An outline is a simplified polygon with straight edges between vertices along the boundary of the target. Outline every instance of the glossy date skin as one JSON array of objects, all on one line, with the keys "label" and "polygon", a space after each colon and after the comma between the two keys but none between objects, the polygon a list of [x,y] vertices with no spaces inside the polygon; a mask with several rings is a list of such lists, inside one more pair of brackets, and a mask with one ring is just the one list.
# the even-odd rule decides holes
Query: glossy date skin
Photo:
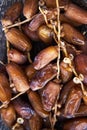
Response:
[{"label": "glossy date skin", "polygon": [[83,82],[87,85],[87,55],[83,54],[79,54],[81,55],[77,55],[77,57],[75,57],[75,67],[78,74],[82,73],[81,74],[85,77],[84,78]]},{"label": "glossy date skin", "polygon": [[82,97],[82,92],[79,86],[76,86],[71,89],[66,102],[65,105],[64,115],[68,117],[69,118],[73,117],[75,113],[76,112],[77,112],[80,106],[81,101]]},{"label": "glossy date skin", "polygon": [[47,111],[51,111],[53,106],[54,106],[55,103],[59,96],[60,92],[60,90],[61,86],[58,84],[52,81],[51,81],[40,91],[42,92],[40,92],[43,105],[44,109]]},{"label": "glossy date skin", "polygon": [[9,76],[12,80],[15,86],[17,91],[20,92],[24,92],[28,90],[29,88],[29,84],[27,78],[24,73],[22,69],[19,65],[16,64],[11,62],[12,63],[7,64],[6,67],[7,72]]},{"label": "glossy date skin", "polygon": [[86,130],[87,128],[87,118],[77,118],[70,120],[66,121],[64,125],[63,130]]},{"label": "glossy date skin", "polygon": [[46,48],[39,52],[37,56],[35,58],[33,64],[35,69],[38,70],[42,69],[44,67],[49,63],[55,59],[56,59],[58,55],[57,46],[50,46]]},{"label": "glossy date skin", "polygon": [[60,94],[59,101],[60,106],[62,107],[62,105],[64,105],[67,99],[68,95],[70,91],[75,85],[73,81],[72,80],[70,81],[63,86]]},{"label": "glossy date skin", "polygon": [[43,109],[43,105],[41,101],[40,96],[37,92],[29,91],[27,92],[29,100],[32,106],[37,113],[40,117],[45,118],[49,116],[49,112],[48,112]]},{"label": "glossy date skin", "polygon": [[83,24],[87,24],[87,11],[74,4],[72,4],[72,3],[68,5],[65,10],[65,16],[70,19],[76,22]]},{"label": "glossy date skin", "polygon": [[47,66],[36,72],[36,73],[32,79],[30,83],[30,88],[34,91],[38,90],[42,88],[51,80],[57,75],[57,69],[55,64],[51,65],[53,64],[48,64]]},{"label": "glossy date skin", "polygon": [[18,20],[16,19],[20,16],[22,9],[22,3],[20,2],[15,2],[12,6],[8,8],[4,15],[3,20],[2,18],[2,23],[3,27],[13,24],[15,21],[16,20]]}]

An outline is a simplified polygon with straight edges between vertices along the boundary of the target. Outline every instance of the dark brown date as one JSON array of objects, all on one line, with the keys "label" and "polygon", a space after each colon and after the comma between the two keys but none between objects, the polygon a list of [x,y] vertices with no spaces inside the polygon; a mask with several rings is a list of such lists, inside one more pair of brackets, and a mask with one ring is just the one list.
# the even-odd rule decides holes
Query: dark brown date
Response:
[{"label": "dark brown date", "polygon": [[65,105],[64,115],[68,117],[69,118],[73,117],[76,111],[77,113],[78,110],[81,102],[82,96],[82,92],[78,85],[77,85],[71,89],[66,102]]},{"label": "dark brown date", "polygon": [[53,60],[57,58],[58,55],[57,46],[50,46],[46,48],[39,52],[37,56],[35,57],[34,62],[33,64],[35,69],[38,70],[39,70],[44,67]]},{"label": "dark brown date", "polygon": [[25,68],[25,72],[28,78],[28,81],[30,81],[33,77],[36,71],[34,68],[35,67],[31,64],[29,65]]},{"label": "dark brown date", "polygon": [[12,80],[14,84],[14,85],[16,88],[18,92],[24,92],[28,90],[29,88],[29,84],[25,75],[21,68],[21,67],[14,63],[9,63],[8,65],[7,63],[6,69],[8,73],[8,74]]},{"label": "dark brown date", "polygon": [[51,80],[57,75],[57,70],[56,65],[48,64],[50,65],[48,65],[42,69],[36,72],[36,73],[30,83],[30,88],[34,91],[38,90],[42,88]]},{"label": "dark brown date", "polygon": [[26,102],[20,98],[18,98],[13,101],[13,105],[16,111],[22,118],[26,119],[30,119],[34,113],[34,111],[29,104],[29,103]]},{"label": "dark brown date", "polygon": [[[39,13],[40,14],[37,14],[35,18],[30,22],[29,27],[32,31],[37,31],[37,30],[41,25],[45,23],[45,20],[43,15]],[[52,20],[51,19],[53,20],[56,19],[57,11],[56,9],[49,9],[51,10],[47,10],[46,16],[48,20]]]},{"label": "dark brown date", "polygon": [[83,54],[80,54],[76,56],[75,59],[75,67],[78,74],[81,74],[79,73],[83,74],[84,78],[83,82],[86,84],[87,84],[87,55]]},{"label": "dark brown date", "polygon": [[7,31],[5,35],[7,39],[15,48],[19,49],[19,50],[24,52],[25,51],[30,51],[32,46],[31,45],[30,41],[29,40],[26,35],[25,35],[19,30],[15,28],[12,28],[8,31]]},{"label": "dark brown date", "polygon": [[76,119],[69,120],[64,123],[64,125],[63,130],[86,130],[87,128],[87,118],[74,118]]},{"label": "dark brown date", "polygon": [[22,9],[22,3],[21,2],[17,2],[15,3],[10,7],[8,8],[4,15],[3,20],[2,18],[2,23],[3,27],[6,26],[13,24],[15,21],[15,19],[16,21],[19,16],[20,16]]},{"label": "dark brown date", "polygon": [[61,86],[58,84],[54,82],[51,81],[42,89],[40,95],[41,93],[41,97],[44,109],[47,111],[51,111],[53,106],[54,106],[55,103],[59,96],[60,92],[60,90]]},{"label": "dark brown date", "polygon": [[61,106],[64,105],[67,99],[69,93],[73,86],[74,87],[75,86],[74,82],[72,80],[70,81],[64,85],[61,91],[60,96],[59,103]]},{"label": "dark brown date", "polygon": [[29,124],[30,130],[41,130],[42,126],[42,118],[36,113],[34,114],[33,114],[31,118],[29,120]]},{"label": "dark brown date", "polygon": [[30,30],[29,25],[29,23],[27,23],[23,25],[22,28],[25,34],[33,41],[40,41],[40,39],[38,35],[37,31],[34,31]]},{"label": "dark brown date", "polygon": [[7,54],[8,60],[9,60],[18,64],[24,64],[27,60],[27,55],[20,52],[14,49],[10,49],[12,50],[9,50]]},{"label": "dark brown date", "polygon": [[28,93],[28,97],[31,104],[34,109],[37,113],[37,114],[43,118],[45,118],[49,116],[49,113],[43,109],[43,106],[41,101],[40,96],[37,92],[29,91]]}]

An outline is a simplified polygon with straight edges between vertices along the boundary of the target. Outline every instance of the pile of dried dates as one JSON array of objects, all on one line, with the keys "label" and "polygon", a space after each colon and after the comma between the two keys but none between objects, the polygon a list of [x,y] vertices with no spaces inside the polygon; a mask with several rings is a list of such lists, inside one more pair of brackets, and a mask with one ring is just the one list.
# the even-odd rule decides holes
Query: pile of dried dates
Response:
[{"label": "pile of dried dates", "polygon": [[[2,19],[3,30],[5,34],[6,38],[7,52],[7,63],[5,64],[0,61],[3,67],[0,70],[0,100],[1,104],[0,109],[1,116],[3,120],[8,126],[12,130],[74,130],[87,130],[87,68],[87,43],[86,32],[81,33],[80,27],[87,24],[87,12],[84,8],[77,5],[69,0],[25,0],[24,3],[18,2],[14,3],[11,7],[8,8],[4,15]],[[39,47],[38,53],[35,53],[35,49],[37,50]]]}]

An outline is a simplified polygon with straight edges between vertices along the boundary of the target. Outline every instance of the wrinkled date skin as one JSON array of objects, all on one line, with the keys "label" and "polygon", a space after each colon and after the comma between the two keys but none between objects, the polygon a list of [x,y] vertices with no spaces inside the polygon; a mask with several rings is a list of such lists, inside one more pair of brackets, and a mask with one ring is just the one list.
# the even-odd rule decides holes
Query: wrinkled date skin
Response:
[{"label": "wrinkled date skin", "polygon": [[41,101],[40,96],[37,92],[29,91],[27,92],[29,100],[31,104],[34,109],[38,114],[40,117],[45,118],[49,116],[49,113],[43,109],[43,105]]},{"label": "wrinkled date skin", "polygon": [[74,118],[76,119],[69,120],[66,122],[65,122],[63,130],[86,130],[87,128],[87,118]]},{"label": "wrinkled date skin", "polygon": [[48,65],[40,70],[36,72],[36,73],[32,79],[30,83],[30,88],[34,91],[38,90],[42,88],[51,80],[57,75],[57,72],[56,65],[48,64],[50,65]]},{"label": "wrinkled date skin", "polygon": [[64,105],[67,99],[68,95],[70,91],[75,85],[73,81],[72,80],[67,83],[65,84],[67,85],[64,85],[62,90],[61,91],[59,99],[59,103],[61,106]]},{"label": "wrinkled date skin", "polygon": [[20,98],[17,98],[17,99],[13,101],[13,105],[16,111],[22,118],[26,119],[30,119],[34,113],[34,111],[29,104],[30,103],[28,103],[24,101]]},{"label": "wrinkled date skin", "polygon": [[75,67],[78,74],[81,74],[79,73],[83,74],[84,78],[83,82],[87,85],[87,55],[83,54],[79,54],[81,55],[77,55],[75,58]]},{"label": "wrinkled date skin", "polygon": [[70,118],[74,116],[75,112],[77,112],[79,108],[81,102],[82,96],[82,92],[80,88],[78,87],[80,86],[74,86],[71,90],[69,94],[66,102],[65,105],[64,115]]},{"label": "wrinkled date skin", "polygon": [[51,110],[55,103],[58,98],[60,91],[61,86],[58,84],[54,82],[51,81],[42,89],[40,95],[41,93],[41,97],[44,108],[46,111],[51,111]]}]

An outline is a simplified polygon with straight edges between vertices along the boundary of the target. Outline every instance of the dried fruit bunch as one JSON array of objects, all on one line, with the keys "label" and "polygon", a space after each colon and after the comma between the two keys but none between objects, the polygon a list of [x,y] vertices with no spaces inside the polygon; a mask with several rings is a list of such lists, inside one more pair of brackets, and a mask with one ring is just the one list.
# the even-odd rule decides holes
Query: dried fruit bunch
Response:
[{"label": "dried fruit bunch", "polygon": [[[6,122],[10,129],[15,130],[56,130],[60,129],[59,127],[63,122],[63,130],[80,130],[87,129],[87,87],[87,51],[87,40],[84,34],[79,31],[81,25],[87,24],[87,11],[80,7],[72,3],[72,1],[64,0],[25,0],[24,3],[18,2],[14,3],[6,12],[2,20],[3,29],[5,33],[7,44],[7,64],[2,63],[4,67],[4,72],[0,71],[0,101],[2,104],[0,107],[2,119]],[[39,48],[38,55],[34,51],[38,49]]]}]

